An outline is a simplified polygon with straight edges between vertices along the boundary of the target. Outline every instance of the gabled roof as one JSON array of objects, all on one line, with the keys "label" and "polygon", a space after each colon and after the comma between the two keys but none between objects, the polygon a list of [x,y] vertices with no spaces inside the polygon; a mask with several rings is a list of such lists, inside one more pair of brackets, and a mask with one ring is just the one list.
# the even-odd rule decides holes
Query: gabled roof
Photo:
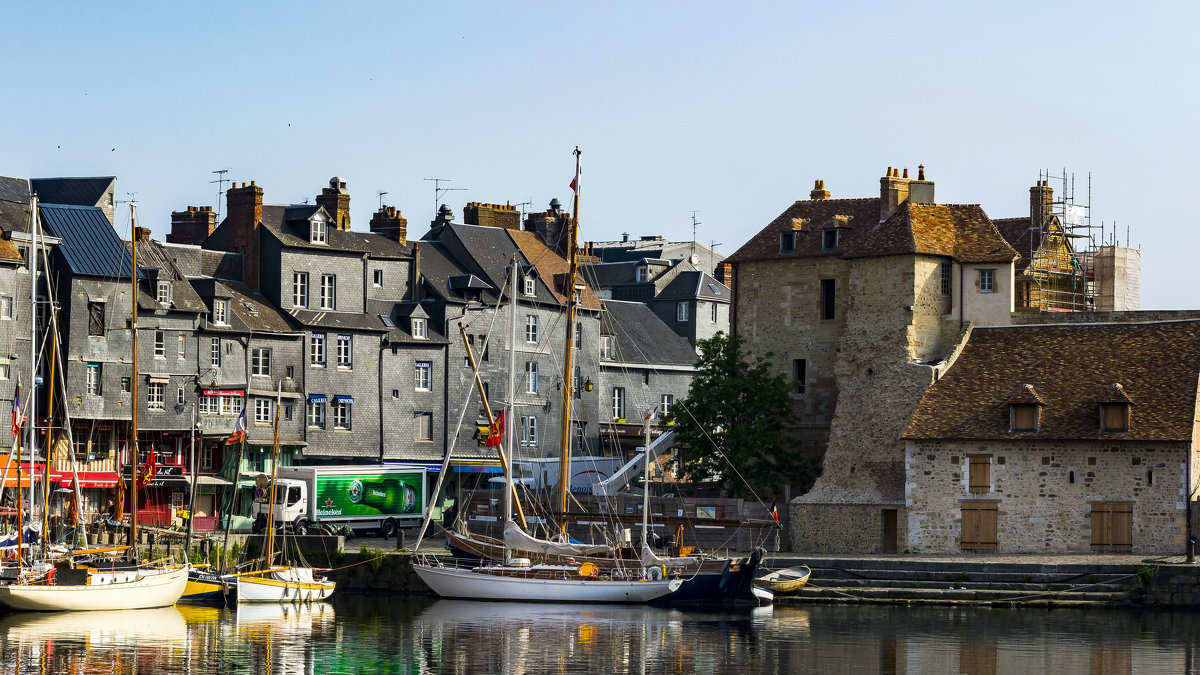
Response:
[{"label": "gabled roof", "polygon": [[45,204],[38,206],[41,222],[51,234],[62,240],[58,247],[72,273],[80,275],[129,278],[132,261],[124,242],[117,235],[112,225],[99,207]]},{"label": "gabled roof", "polygon": [[[797,201],[728,258],[729,262],[776,259],[824,257],[858,258],[913,254],[944,255],[966,263],[1009,262],[1017,259],[1017,253],[1008,244],[978,205],[949,205],[904,203],[885,222],[879,223],[880,202],[878,198],[865,199],[807,200]],[[837,247],[824,250],[822,231],[835,228],[839,233]],[[780,253],[780,234],[784,232],[795,232],[795,243],[792,251]]]},{"label": "gabled roof", "polygon": [[1046,401],[1037,392],[1032,384],[1023,384],[1013,395],[1009,397],[1008,402],[1011,404],[1019,404],[1046,405]]},{"label": "gabled roof", "polygon": [[[904,434],[907,439],[973,440],[1018,439],[1186,442],[1192,439],[1200,374],[1200,320],[1161,323],[1032,325],[974,329],[958,360],[925,393]],[[1037,431],[1010,433],[1008,406],[1012,393],[1028,383],[1043,402]],[[1120,382],[1124,395],[1139,404],[1130,415],[1129,432],[1109,433],[1100,432],[1100,403],[1113,402],[1112,384]]]},{"label": "gabled roof", "polygon": [[723,300],[727,302],[731,300],[731,292],[729,288],[708,274],[698,270],[682,271],[665,287],[658,294],[655,299],[662,300],[679,300],[690,299]]},{"label": "gabled roof", "polygon": [[60,204],[80,206],[97,206],[112,187],[115,180],[114,175],[104,177],[76,177],[36,178],[31,181],[32,191],[37,194],[39,202],[50,204]]},{"label": "gabled roof", "polygon": [[601,317],[601,333],[615,336],[616,361],[630,363],[676,365],[694,365],[698,359],[696,352],[687,340],[674,332],[644,304],[636,302],[605,301],[605,311]]},{"label": "gabled roof", "polygon": [[[410,247],[378,234],[340,230],[333,226],[333,218],[319,205],[273,205],[263,204],[262,225],[285,246],[326,251],[341,251],[357,253],[368,253],[377,258],[408,258],[411,254]],[[308,229],[308,220],[319,211],[323,212],[328,223],[326,231],[327,244],[315,244],[310,241]]]},{"label": "gabled roof", "polygon": [[[159,242],[149,240],[137,242],[139,277],[145,276],[145,271],[150,268],[158,268],[158,279],[171,282],[171,305],[160,304],[157,300],[157,290],[143,282],[139,284],[138,303],[140,307],[153,310],[158,309],[182,311],[203,312],[209,311],[207,306],[179,270],[171,256],[166,253]],[[129,242],[124,242],[128,251]]]},{"label": "gabled roof", "polygon": [[297,332],[297,328],[282,311],[272,305],[265,297],[242,282],[236,281],[219,280],[205,277],[189,280],[195,291],[209,303],[215,298],[229,298],[231,314],[228,327],[221,327],[209,322],[206,327],[211,331],[224,329],[233,332],[272,332],[276,333]]},{"label": "gabled roof", "polygon": [[[550,286],[550,290],[558,301],[563,304],[567,303],[568,295],[573,289],[568,289],[570,268],[569,262],[547,246],[533,232],[505,230],[520,249],[526,260],[537,269],[539,277]],[[583,286],[579,307],[596,310],[600,309],[600,301],[577,269],[576,284]]]}]

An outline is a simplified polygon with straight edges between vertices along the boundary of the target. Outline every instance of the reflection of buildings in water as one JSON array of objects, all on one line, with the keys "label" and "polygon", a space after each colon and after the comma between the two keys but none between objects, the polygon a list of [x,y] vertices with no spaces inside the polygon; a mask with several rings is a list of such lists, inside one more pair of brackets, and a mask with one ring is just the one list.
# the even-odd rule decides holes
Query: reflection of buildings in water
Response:
[{"label": "reflection of buildings in water", "polygon": [[278,604],[239,604],[235,612],[235,631],[238,639],[246,648],[246,672],[265,673],[313,673],[318,660],[316,647],[317,638],[336,630],[335,611],[327,602],[298,605]]},{"label": "reflection of buildings in water", "polygon": [[173,607],[155,609],[49,613],[13,613],[0,620],[0,635],[4,636],[2,662],[15,665],[19,659],[22,668],[38,664],[36,672],[161,672],[169,669],[175,657],[186,650],[188,637],[187,624],[182,615]]}]

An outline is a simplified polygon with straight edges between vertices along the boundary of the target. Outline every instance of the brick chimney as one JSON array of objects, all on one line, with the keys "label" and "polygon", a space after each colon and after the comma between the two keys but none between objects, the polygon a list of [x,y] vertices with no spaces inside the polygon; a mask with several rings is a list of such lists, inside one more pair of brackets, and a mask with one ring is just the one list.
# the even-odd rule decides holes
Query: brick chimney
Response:
[{"label": "brick chimney", "polygon": [[144,227],[136,227],[136,233],[135,233],[137,241],[142,242],[148,242],[150,239],[150,235],[151,233],[150,228]]},{"label": "brick chimney", "polygon": [[226,251],[243,254],[243,280],[253,288],[259,289],[259,235],[258,228],[262,219],[263,190],[252,181],[248,183],[234,184],[227,192],[227,215],[224,222],[226,230]]},{"label": "brick chimney", "polygon": [[510,204],[503,205],[474,202],[470,202],[464,208],[463,218],[465,224],[482,226],[497,227],[513,230],[521,230],[520,215],[516,208]]},{"label": "brick chimney", "polygon": [[407,220],[401,216],[400,210],[391,206],[384,206],[373,215],[369,225],[370,232],[375,233],[396,241],[402,244],[406,244]]},{"label": "brick chimney", "polygon": [[331,216],[335,228],[341,230],[350,230],[350,213],[349,209],[350,197],[346,185],[346,180],[338,175],[329,180],[329,187],[323,188],[321,194],[316,197],[316,203],[324,208]]},{"label": "brick chimney", "polygon": [[817,179],[814,184],[814,188],[810,193],[810,200],[829,200],[832,194],[825,188],[825,182],[821,179]]},{"label": "brick chimney", "polygon": [[186,210],[172,212],[171,231],[166,237],[166,241],[170,243],[200,245],[212,233],[216,226],[216,217],[211,206],[188,206]]},{"label": "brick chimney", "polygon": [[719,263],[714,271],[714,277],[719,281],[732,289],[734,285],[734,269],[732,263],[724,262]]},{"label": "brick chimney", "polygon": [[550,201],[549,209],[544,212],[527,214],[524,229],[535,234],[549,247],[565,258],[567,254],[568,241],[566,241],[570,215],[562,208],[559,199],[555,198]]},{"label": "brick chimney", "polygon": [[888,167],[886,176],[880,179],[880,223],[886,221],[905,202],[909,200],[909,183],[908,170],[904,169],[903,176],[898,168]]},{"label": "brick chimney", "polygon": [[1049,186],[1048,180],[1039,180],[1037,184],[1030,188],[1030,219],[1031,227],[1041,229],[1045,224],[1052,212],[1053,200],[1053,188]]}]

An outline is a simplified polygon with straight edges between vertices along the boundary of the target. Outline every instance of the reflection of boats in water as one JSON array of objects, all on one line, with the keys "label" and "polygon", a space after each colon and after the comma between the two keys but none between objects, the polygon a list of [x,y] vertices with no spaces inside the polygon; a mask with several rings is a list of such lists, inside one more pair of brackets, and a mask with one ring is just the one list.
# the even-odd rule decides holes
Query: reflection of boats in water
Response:
[{"label": "reflection of boats in water", "polygon": [[132,643],[147,646],[160,646],[177,645],[187,640],[187,622],[175,607],[151,609],[30,614],[24,613],[9,614],[0,620],[0,633],[9,640],[25,643],[52,639],[57,645],[65,640],[79,640],[89,647],[107,644],[124,645]]},{"label": "reflection of boats in water", "polygon": [[235,613],[236,623],[239,627],[249,627],[253,626],[291,628],[307,623],[320,624],[334,621],[335,613],[333,606],[324,602],[311,603],[291,605],[287,604],[239,604]]}]

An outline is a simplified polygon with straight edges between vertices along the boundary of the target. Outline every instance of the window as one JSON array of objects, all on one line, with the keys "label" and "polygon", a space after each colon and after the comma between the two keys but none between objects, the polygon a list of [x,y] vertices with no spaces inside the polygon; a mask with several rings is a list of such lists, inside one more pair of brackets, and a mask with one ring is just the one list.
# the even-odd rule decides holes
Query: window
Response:
[{"label": "window", "polygon": [[613,419],[625,419],[625,388],[621,387],[614,387],[612,391],[612,415]]},{"label": "window", "polygon": [[943,262],[940,266],[940,274],[941,296],[951,296],[953,285],[952,276],[953,264],[950,262]]},{"label": "window", "polygon": [[183,334],[177,334],[177,358],[181,360],[185,358],[185,338]]},{"label": "window", "polygon": [[830,320],[834,319],[835,313],[835,299],[836,281],[833,279],[822,279],[820,282],[820,318],[823,320]]},{"label": "window", "polygon": [[789,253],[795,250],[795,231],[780,232],[780,242],[779,253]]},{"label": "window", "polygon": [[984,293],[991,293],[995,291],[995,270],[989,269],[978,270],[978,278],[979,292]]},{"label": "window", "polygon": [[171,284],[167,281],[158,281],[157,286],[156,300],[160,304],[170,304],[171,298]]},{"label": "window", "polygon": [[98,396],[101,395],[101,364],[88,364],[86,368],[86,394]]},{"label": "window", "polygon": [[10,364],[6,363],[2,363],[0,366],[0,380],[10,380]]},{"label": "window", "polygon": [[806,359],[795,359],[793,362],[793,378],[795,385],[795,393],[802,395],[806,393],[806,369],[807,364]]},{"label": "window", "polygon": [[210,340],[210,365],[215,368],[221,366],[221,339],[213,336]]},{"label": "window", "polygon": [[524,295],[529,296],[535,295],[536,287],[535,279],[533,275],[529,274],[524,276],[523,283],[523,291]]},{"label": "window", "polygon": [[969,493],[986,493],[991,492],[991,480],[990,475],[991,455],[968,455],[969,463]]},{"label": "window", "polygon": [[325,413],[326,403],[322,401],[312,401],[310,400],[308,404],[307,419],[307,427],[314,428],[325,429]]},{"label": "window", "polygon": [[338,335],[337,340],[337,367],[347,369],[352,368],[352,335]]},{"label": "window", "polygon": [[184,405],[185,401],[185,393],[183,387],[177,387],[177,399],[176,403],[180,406]]},{"label": "window", "polygon": [[[88,302],[88,314],[89,318],[88,335],[95,336],[103,336],[105,333],[105,319],[104,315],[105,303],[95,302]],[[12,305],[12,298],[0,298],[0,319],[11,319]]]},{"label": "window", "polygon": [[534,446],[538,444],[538,433],[537,418],[533,416],[521,416],[521,432],[520,441],[521,445]]},{"label": "window", "polygon": [[271,376],[271,349],[267,348],[251,348],[251,372],[252,376]]},{"label": "window", "polygon": [[1122,403],[1106,403],[1101,405],[1102,432],[1127,432],[1129,429],[1129,408],[1128,404]]},{"label": "window", "polygon": [[527,343],[537,344],[539,340],[539,323],[537,315],[527,315],[525,330],[525,339]]},{"label": "window", "polygon": [[283,405],[283,419],[289,421],[293,419],[293,412],[294,408],[293,404],[289,403]]},{"label": "window", "polygon": [[333,404],[334,429],[351,430],[351,414],[352,402],[346,398],[336,397]]},{"label": "window", "polygon": [[307,272],[295,272],[293,276],[293,307],[308,308],[308,293],[309,277]]},{"label": "window", "polygon": [[326,351],[325,346],[326,342],[326,338],[325,334],[317,334],[315,333],[311,335],[309,353],[310,351],[310,364],[314,366],[324,367],[326,362]]},{"label": "window", "polygon": [[1037,404],[1014,404],[1010,406],[1011,422],[1011,430],[1014,432],[1030,432],[1037,431],[1038,427],[1039,412]]},{"label": "window", "polygon": [[323,244],[327,242],[327,225],[326,221],[320,218],[313,218],[310,222],[310,242]]},{"label": "window", "polygon": [[643,265],[636,268],[636,283],[643,283],[648,281],[648,267]]},{"label": "window", "polygon": [[662,394],[660,400],[660,415],[667,415],[670,411],[674,403],[674,394]]},{"label": "window", "polygon": [[610,335],[602,335],[600,339],[600,358],[611,360],[616,358],[615,353],[615,337]]},{"label": "window", "polygon": [[423,442],[432,441],[432,412],[423,412],[419,413],[415,413],[413,419],[413,435],[414,441]]},{"label": "window", "polygon": [[165,358],[165,333],[162,331],[154,331],[154,358]]},{"label": "window", "polygon": [[164,383],[149,383],[147,387],[147,408],[160,410],[164,408]]},{"label": "window", "polygon": [[219,415],[219,400],[217,396],[205,395],[201,395],[199,398],[198,410],[200,415]]},{"label": "window", "polygon": [[272,404],[271,400],[266,398],[254,398],[254,424],[270,424],[272,420],[271,408]]},{"label": "window", "polygon": [[838,244],[838,229],[825,229],[822,234],[822,249],[827,251],[836,249]]},{"label": "window", "polygon": [[336,275],[326,275],[321,276],[320,297],[320,308],[327,310],[335,310]]},{"label": "window", "polygon": [[121,377],[121,391],[124,393],[131,393],[131,379],[128,377]]},{"label": "window", "polygon": [[288,365],[285,369],[285,375],[286,379],[294,379],[294,366]]},{"label": "window", "polygon": [[213,447],[210,445],[201,445],[199,452],[198,463],[201,468],[213,468]]},{"label": "window", "polygon": [[525,365],[525,392],[529,394],[538,394],[538,363],[535,361],[528,361]]},{"label": "window", "polygon": [[718,321],[718,304],[714,302],[711,305],[710,311],[711,313],[711,317],[710,319],[711,323],[716,324]]},{"label": "window", "polygon": [[220,401],[221,415],[226,416],[235,416],[241,413],[243,406],[243,401],[242,397],[226,396],[221,396]]},{"label": "window", "polygon": [[215,324],[222,325],[228,325],[228,316],[229,304],[228,300],[223,300],[219,299],[214,301],[213,312],[213,318]]},{"label": "window", "polygon": [[685,322],[688,320],[689,308],[688,302],[678,302],[677,307],[676,318],[677,322]]},{"label": "window", "polygon": [[[426,320],[422,318],[413,318],[411,321],[411,329],[412,337],[416,339],[427,339]],[[485,361],[486,359],[486,351],[485,353]]]},{"label": "window", "polygon": [[574,332],[574,347],[577,352],[582,349],[583,342],[582,339],[582,332],[581,327],[577,324],[572,324],[572,329]]},{"label": "window", "polygon": [[374,269],[373,272],[373,287],[382,287],[383,283],[383,269]]},{"label": "window", "polygon": [[419,361],[415,363],[414,374],[414,387],[416,391],[431,391],[432,373],[432,362],[426,361]]}]

